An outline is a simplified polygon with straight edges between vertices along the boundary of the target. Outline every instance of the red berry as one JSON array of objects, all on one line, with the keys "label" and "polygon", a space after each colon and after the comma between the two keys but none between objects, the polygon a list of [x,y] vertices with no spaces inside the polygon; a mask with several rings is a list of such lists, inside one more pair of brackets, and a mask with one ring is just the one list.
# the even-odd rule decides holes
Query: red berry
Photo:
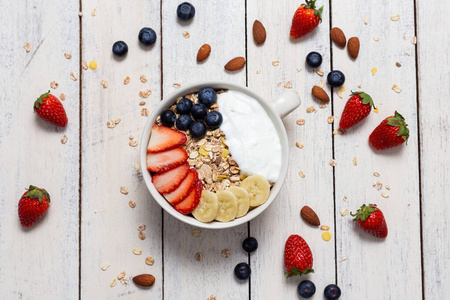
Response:
[{"label": "red berry", "polygon": [[61,102],[58,98],[50,94],[50,91],[47,93],[42,94],[35,102],[34,105],[34,110],[39,117],[44,120],[56,126],[63,127],[67,126],[68,120],[67,115]]},{"label": "red berry", "polygon": [[187,139],[185,134],[183,133],[165,126],[153,126],[152,128],[150,140],[148,146],[148,152],[152,153],[165,151],[171,149],[181,146],[185,143]]},{"label": "red berry", "polygon": [[153,175],[152,182],[156,189],[160,193],[170,193],[176,190],[188,174],[189,170],[189,164],[186,162],[177,167],[164,172],[159,172]]},{"label": "red berry", "polygon": [[368,116],[371,110],[371,107],[375,107],[372,98],[367,94],[363,92],[353,92],[351,95],[344,108],[341,119],[339,125],[340,129],[346,130],[351,127],[355,125],[361,121]]},{"label": "red berry", "polygon": [[284,257],[284,261],[287,277],[305,274],[312,273],[315,271],[312,269],[313,263],[313,258],[312,253],[307,243],[301,236],[297,235],[291,235],[286,242],[285,246]]},{"label": "red berry", "polygon": [[148,153],[146,162],[147,164],[147,169],[152,172],[161,172],[169,170],[174,168],[182,164],[187,161],[188,157],[186,151],[180,148],[176,148],[162,152],[154,153]]},{"label": "red berry", "polygon": [[398,146],[402,144],[408,140],[409,136],[409,130],[406,123],[404,118],[396,111],[394,116],[389,117],[382,121],[374,130],[369,137],[369,141],[372,146],[377,150],[381,150]]},{"label": "red berry", "polygon": [[350,214],[355,217],[353,220],[358,222],[357,223],[360,228],[378,238],[386,238],[388,234],[388,230],[386,222],[382,211],[378,209],[376,205],[372,204],[367,205],[362,205],[360,209],[358,209],[356,214]]},{"label": "red berry", "polygon": [[296,11],[293,17],[292,24],[290,32],[290,38],[296,39],[301,37],[311,32],[318,26],[321,21],[321,14],[323,10],[323,6],[318,9],[315,8],[315,4],[316,0],[306,0],[306,4],[302,4]]},{"label": "red berry", "polygon": [[34,186],[30,185],[29,189],[24,193],[19,201],[18,206],[18,213],[20,221],[22,226],[26,227],[30,227],[36,222],[45,214],[48,209],[50,205],[50,197],[46,190],[38,188]]},{"label": "red berry", "polygon": [[182,201],[176,205],[175,204],[174,209],[183,214],[188,214],[192,212],[198,205],[199,204],[203,188],[203,185],[201,180],[197,179],[197,180],[194,187],[191,191],[189,195]]},{"label": "red berry", "polygon": [[188,174],[176,189],[170,193],[167,193],[163,194],[163,195],[167,201],[168,201],[173,205],[175,205],[179,203],[185,199],[196,185],[198,178],[198,174],[196,170],[191,168]]}]

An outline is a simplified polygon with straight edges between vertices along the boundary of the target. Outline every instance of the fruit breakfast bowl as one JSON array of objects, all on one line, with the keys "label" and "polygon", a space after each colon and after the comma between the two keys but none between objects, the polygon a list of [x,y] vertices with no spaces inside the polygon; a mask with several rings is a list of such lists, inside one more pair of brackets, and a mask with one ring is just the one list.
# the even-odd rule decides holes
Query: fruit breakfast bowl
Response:
[{"label": "fruit breakfast bowl", "polygon": [[161,207],[170,214],[181,221],[197,227],[215,229],[234,227],[249,221],[264,211],[274,200],[281,189],[287,173],[289,153],[287,134],[281,119],[300,105],[300,100],[297,94],[291,90],[286,92],[270,103],[248,88],[227,82],[208,81],[186,86],[173,93],[160,102],[149,117],[143,132],[140,151],[140,166],[147,166],[147,170],[143,169],[143,178],[152,196]]}]

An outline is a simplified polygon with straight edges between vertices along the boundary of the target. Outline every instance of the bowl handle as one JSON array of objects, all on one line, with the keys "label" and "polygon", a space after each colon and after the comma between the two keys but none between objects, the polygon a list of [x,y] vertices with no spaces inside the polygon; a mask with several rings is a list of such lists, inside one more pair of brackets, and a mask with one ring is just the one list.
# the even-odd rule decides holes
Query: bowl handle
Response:
[{"label": "bowl handle", "polygon": [[270,105],[275,112],[281,117],[279,118],[283,118],[286,116],[294,110],[301,104],[300,99],[296,92],[295,92],[291,90],[285,92],[279,96],[276,100],[270,103]]}]

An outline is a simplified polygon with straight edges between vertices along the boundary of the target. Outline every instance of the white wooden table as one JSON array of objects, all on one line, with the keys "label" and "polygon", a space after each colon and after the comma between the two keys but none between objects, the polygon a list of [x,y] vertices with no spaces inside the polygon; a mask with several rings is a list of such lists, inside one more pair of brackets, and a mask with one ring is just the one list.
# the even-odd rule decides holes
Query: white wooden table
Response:
[{"label": "white wooden table", "polygon": [[[302,235],[313,249],[315,273],[307,277],[315,282],[318,291],[313,299],[323,299],[323,288],[331,282],[341,286],[344,299],[447,299],[450,292],[450,235],[447,222],[449,158],[449,54],[450,2],[430,3],[424,0],[381,1],[341,0],[318,1],[324,4],[323,23],[311,34],[293,42],[289,37],[291,17],[302,1],[219,1],[191,0],[197,10],[193,22],[181,23],[176,16],[177,1],[131,0],[0,0],[1,41],[0,46],[0,183],[0,299],[206,299],[213,294],[218,299],[298,299],[296,287],[302,278],[285,279],[283,267],[284,242],[293,232]],[[271,207],[250,223],[228,230],[202,230],[199,236],[192,235],[194,228],[181,223],[163,211],[152,199],[135,167],[139,149],[128,146],[130,134],[138,141],[147,118],[141,115],[141,108],[151,109],[177,86],[206,79],[224,80],[248,86],[269,100],[282,93],[289,81],[302,99],[302,106],[284,120],[290,141],[291,164],[283,190]],[[376,154],[369,146],[367,140],[372,128],[398,109],[407,120],[411,134],[408,145]],[[344,135],[333,135],[350,90],[360,89],[372,94],[380,113],[373,113],[359,126]],[[25,187],[31,184],[46,188],[52,196],[52,207],[44,218],[32,229],[22,229],[17,216],[17,203]],[[377,203],[387,218],[390,234],[384,242],[376,241],[356,228],[349,215],[341,216],[343,209],[354,210],[364,203]],[[50,91],[56,95],[65,94],[64,105],[70,121],[67,129],[58,129],[39,120],[33,113],[32,104],[39,95],[49,89],[53,80],[60,85]],[[309,92],[333,69],[342,70],[347,78],[342,99],[325,84],[333,101],[322,110]],[[330,42],[329,29],[336,26],[342,28],[348,38],[357,35],[362,43],[358,60],[352,61],[346,52]],[[317,211],[323,224],[330,225],[333,236],[330,242],[322,241],[320,230],[308,226],[298,217],[302,205],[309,205]],[[122,270],[126,272],[125,279],[141,273],[152,273],[156,278],[156,284],[149,290],[137,288],[133,283],[109,286]],[[152,27],[159,34],[156,45],[147,50],[139,45],[137,34],[143,26]],[[311,50],[323,54],[323,78],[305,66],[305,57]],[[267,40],[263,46],[256,46],[252,37],[252,24],[256,18],[266,26]],[[252,266],[251,280],[240,282],[233,275],[233,267],[244,260]],[[226,73],[222,66],[235,56],[246,56],[246,68],[236,73]],[[115,59],[110,50],[116,40],[126,40],[130,49],[126,59]],[[260,247],[249,256],[241,248],[241,241],[248,236],[257,237]],[[205,63],[197,64],[195,59],[198,48],[205,43],[211,44],[212,54]],[[96,60],[99,66],[95,71],[82,69],[81,64]],[[114,130],[107,128],[106,121],[118,118],[122,120]],[[151,88],[152,96],[141,100],[138,93]],[[146,224],[144,240],[139,239],[137,227]],[[145,265],[147,255],[156,259],[153,266]],[[379,191],[371,185],[378,180],[385,186]],[[221,255],[222,249],[229,249],[231,255],[227,259]],[[307,114],[306,108],[314,105],[318,112]],[[401,94],[391,90],[394,83],[402,88]],[[327,117],[337,116],[336,124],[328,124]],[[307,120],[304,126],[295,125],[298,118]],[[128,188],[128,196],[120,193],[120,186]],[[197,252],[203,253],[201,262],[194,259]],[[399,14],[400,20],[391,22],[390,16]],[[333,168],[328,163],[333,157],[338,164]],[[134,248],[142,249],[142,255],[132,254]],[[64,134],[69,138],[66,144],[59,142]],[[23,46],[26,42],[32,47],[28,54]],[[131,200],[137,202],[134,210],[127,204]],[[140,75],[147,75],[147,83],[140,82]],[[297,140],[305,145],[302,150],[295,146]],[[127,75],[132,79],[127,86],[123,83]],[[101,268],[103,264],[111,264],[105,272]],[[102,80],[109,81],[106,89],[101,84]],[[380,192],[386,192],[390,198],[383,198]],[[72,71],[79,80],[71,80]]]}]

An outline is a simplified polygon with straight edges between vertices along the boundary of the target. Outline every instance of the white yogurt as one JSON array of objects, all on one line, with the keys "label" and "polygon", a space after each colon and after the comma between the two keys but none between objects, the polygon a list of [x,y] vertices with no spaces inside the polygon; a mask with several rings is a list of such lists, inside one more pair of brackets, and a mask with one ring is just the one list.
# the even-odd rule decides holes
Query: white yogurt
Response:
[{"label": "white yogurt", "polygon": [[225,134],[226,138],[226,143],[232,156],[239,166],[241,173],[247,176],[257,174],[264,176],[270,183],[275,183],[279,176],[282,159],[281,145],[279,137],[274,124],[265,110],[255,99],[243,93],[231,90],[227,92],[223,93],[218,96],[218,102],[219,110],[223,118],[223,122],[220,128]]}]

